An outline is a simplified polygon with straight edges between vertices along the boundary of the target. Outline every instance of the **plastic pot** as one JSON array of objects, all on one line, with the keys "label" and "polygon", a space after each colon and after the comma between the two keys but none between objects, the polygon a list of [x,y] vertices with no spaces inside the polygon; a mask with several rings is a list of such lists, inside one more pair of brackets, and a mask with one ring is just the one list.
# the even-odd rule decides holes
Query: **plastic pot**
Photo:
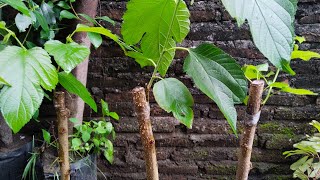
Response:
[{"label": "plastic pot", "polygon": [[26,144],[15,150],[8,152],[4,153],[0,153],[0,179],[3,180],[21,180],[24,169],[27,163],[30,156],[31,156],[30,152],[32,152],[32,142],[30,142]]},{"label": "plastic pot", "polygon": [[[97,174],[96,155],[94,154],[88,156],[73,163],[71,163],[70,168],[70,179],[73,180],[97,180]],[[54,174],[46,174],[44,175],[46,180],[50,180],[57,179]]]}]

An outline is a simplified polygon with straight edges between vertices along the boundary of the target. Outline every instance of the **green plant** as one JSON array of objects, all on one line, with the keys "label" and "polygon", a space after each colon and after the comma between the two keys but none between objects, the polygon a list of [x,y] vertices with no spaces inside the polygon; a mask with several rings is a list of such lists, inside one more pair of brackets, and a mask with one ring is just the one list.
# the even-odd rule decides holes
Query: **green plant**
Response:
[{"label": "green plant", "polygon": [[[90,153],[103,154],[106,159],[111,163],[113,162],[113,145],[110,139],[115,140],[115,133],[114,128],[111,122],[105,120],[105,116],[111,117],[116,120],[119,120],[119,116],[114,112],[109,112],[108,105],[105,101],[101,100],[102,110],[103,117],[99,121],[92,120],[88,122],[83,122],[83,124],[75,126],[76,130],[72,136],[71,143],[71,151],[75,152],[81,155],[81,156],[85,156]],[[70,119],[73,123],[77,123],[78,119]]]},{"label": "green plant", "polygon": [[[15,134],[37,114],[40,106],[47,91],[54,91],[54,103],[57,111],[59,151],[62,179],[69,179],[68,136],[68,128],[67,121],[68,117],[64,92],[59,92],[61,85],[67,92],[77,95],[95,111],[97,111],[97,105],[84,85],[74,76],[70,72],[76,68],[79,64],[85,61],[90,54],[90,49],[86,46],[74,42],[74,38],[81,32],[88,33],[89,38],[96,48],[100,46],[102,42],[102,35],[106,36],[122,45],[118,37],[100,25],[98,21],[102,20],[114,23],[106,17],[91,17],[85,14],[77,14],[73,6],[74,0],[27,1],[19,0],[10,1],[6,0],[1,0],[3,3],[1,7],[8,5],[19,11],[15,18],[15,23],[0,21],[0,34],[4,37],[1,43],[0,60],[0,104],[1,112],[6,122]],[[76,19],[87,25],[79,24],[74,31],[64,40],[54,40],[55,36],[61,28],[65,28],[60,21],[64,19]],[[48,134],[43,131],[45,140],[50,141]],[[98,27],[87,26],[91,23]]]},{"label": "green plant", "polygon": [[[36,180],[37,179],[36,168],[36,164],[38,159],[40,155],[39,153],[31,153],[31,157],[28,160],[28,162],[24,170],[22,177],[23,180],[28,179]],[[33,148],[35,147],[34,144],[34,138],[32,142],[32,146]]]},{"label": "green plant", "polygon": [[[272,69],[270,72],[269,63],[264,63],[266,64],[261,64],[256,66],[252,65],[245,65],[242,69],[247,79],[251,82],[254,80],[260,80],[260,79],[264,80],[267,85],[268,86],[264,89],[267,90],[267,94],[264,100],[263,99],[262,105],[266,104],[270,97],[272,96],[272,92],[275,90],[282,92],[298,95],[317,95],[317,93],[315,93],[309,90],[303,89],[299,89],[291,87],[290,86],[287,82],[277,82],[278,77],[281,69],[277,69],[275,73]],[[298,36],[295,38],[298,44],[294,44],[294,50],[292,51],[291,60],[300,59],[305,60],[303,61],[308,61],[313,58],[317,58],[320,57],[320,54],[310,51],[299,50],[299,44],[303,43],[305,41],[304,37],[300,37]],[[244,102],[246,105],[248,98],[248,97],[247,96]]]},{"label": "green plant", "polygon": [[[262,73],[270,68],[268,64],[256,66],[251,65],[244,67],[242,72],[239,66],[234,59],[214,45],[202,44],[195,48],[176,47],[176,43],[181,43],[189,32],[190,16],[186,3],[182,0],[160,0],[151,2],[147,0],[130,0],[127,5],[127,10],[124,15],[121,31],[124,40],[132,49],[128,51],[127,55],[133,58],[143,67],[151,66],[155,69],[147,86],[147,97],[153,85],[153,93],[157,102],[161,108],[168,112],[172,112],[174,117],[189,128],[192,128],[193,116],[193,100],[191,94],[183,83],[173,78],[167,78],[166,74],[173,60],[176,50],[188,51],[189,55],[185,60],[183,68],[186,73],[200,90],[215,102],[232,128],[233,132],[237,134],[236,127],[237,115],[234,104],[241,103],[247,99],[247,82],[244,75],[250,80],[263,78],[268,85],[265,90],[269,91],[262,104],[265,104],[272,94],[274,89],[295,94],[306,95],[315,95],[317,94],[307,90],[291,88],[287,83],[276,82],[280,71],[284,71],[292,75],[296,73],[290,68],[291,57],[297,57],[299,52],[292,53],[294,46],[294,21],[297,8],[297,0],[285,0],[281,1],[273,0],[267,2],[263,0],[221,0],[228,11],[237,20],[239,27],[247,20],[255,44],[260,51],[277,69],[276,73],[271,72],[266,74]],[[250,115],[257,121],[260,115],[260,108],[256,108]],[[260,99],[255,99],[256,104],[260,107]],[[139,120],[145,112],[140,110]],[[255,85],[261,84],[261,81],[254,81]],[[271,82],[266,79],[273,76]],[[264,88],[262,83],[261,97]],[[136,102],[137,106],[143,102]],[[242,171],[245,175],[249,171]],[[136,101],[141,96],[136,96]],[[158,82],[154,83],[158,78]],[[149,137],[141,137],[146,139]]]},{"label": "green plant", "polygon": [[[173,78],[164,78],[173,60],[176,50],[181,50],[189,52],[189,56],[184,60],[184,70],[193,80],[197,87],[216,103],[225,116],[233,131],[236,132],[236,122],[237,116],[234,104],[243,102],[247,92],[247,83],[240,67],[233,58],[215,46],[210,44],[203,44],[196,48],[192,48],[176,47],[176,44],[182,42],[189,32],[189,28],[190,22],[189,18],[190,14],[185,2],[182,0],[161,0],[157,1],[139,0],[130,0],[127,5],[127,10],[123,18],[124,19],[121,30],[122,35],[125,43],[134,47],[128,51],[127,55],[134,58],[142,67],[151,66],[155,69],[147,86],[147,90],[149,93],[154,83],[153,92],[156,100],[160,107],[168,112],[172,112],[174,116],[183,124],[190,128],[192,127],[193,117],[193,112],[192,107],[194,102],[190,92],[184,84],[177,79]],[[160,80],[154,84],[156,79]]]},{"label": "green plant", "polygon": [[313,120],[310,124],[311,125],[319,131],[312,136],[308,136],[307,134],[307,139],[293,145],[293,147],[296,149],[284,152],[283,154],[287,157],[298,155],[302,157],[290,166],[290,169],[294,171],[293,176],[294,178],[298,178],[304,180],[315,179],[319,179],[320,177],[320,155],[319,157],[320,149],[320,145],[319,147],[320,139],[320,123],[317,121]]},{"label": "green plant", "polygon": [[[89,56],[90,52],[88,48],[73,41],[73,36],[79,32],[88,32],[91,40],[96,47],[100,46],[101,35],[111,38],[120,44],[118,37],[100,25],[97,20],[104,20],[113,23],[109,18],[103,17],[91,18],[83,14],[65,15],[72,14],[68,10],[74,11],[72,4],[74,0],[49,1],[48,3],[42,0],[39,5],[31,0],[24,2],[20,0],[11,1],[1,0],[7,5],[9,5],[21,12],[23,14],[17,14],[15,23],[20,32],[15,32],[7,27],[13,28],[2,21],[0,24],[1,35],[5,36],[2,43],[5,46],[1,52],[0,65],[0,81],[1,85],[0,98],[0,103],[1,111],[6,121],[12,130],[16,133],[28,122],[37,111],[41,104],[46,91],[51,91],[55,89],[58,83],[70,92],[79,95],[92,109],[96,111],[96,106],[94,101],[85,87],[69,72],[82,62]],[[60,29],[60,20],[66,18],[70,19],[74,18],[79,19],[85,17],[82,23],[92,22],[99,27],[91,27],[84,25],[79,25],[66,39],[66,43],[53,39]],[[58,66],[54,66],[49,55],[51,55]],[[31,36],[32,29],[35,29],[35,34]],[[49,36],[42,36],[45,34],[52,34]],[[28,33],[22,33],[27,29]],[[9,40],[13,38],[14,42]],[[38,42],[39,38],[42,41]],[[36,34],[40,31],[39,35]]]},{"label": "green plant", "polygon": [[[250,161],[253,142],[254,134],[257,125],[260,118],[261,107],[266,104],[268,100],[272,95],[273,91],[276,90],[283,92],[299,95],[318,95],[310,90],[293,88],[286,82],[277,82],[278,76],[281,70],[277,68],[276,74],[272,71],[268,72],[269,70],[268,64],[262,64],[257,66],[250,65],[246,65],[242,68],[244,72],[246,77],[251,83],[250,91],[249,96],[245,99],[244,103],[247,104],[247,116],[250,118],[246,118],[244,123],[245,129],[241,140],[240,145],[241,146],[237,172],[237,179],[247,179],[249,174],[250,166]],[[292,52],[296,54],[295,58],[305,57],[305,54],[311,54],[310,51],[299,51],[299,53],[294,52],[298,51],[298,45],[295,45],[296,49]],[[267,91],[267,94],[264,100],[262,100],[262,95],[264,91]],[[302,37],[297,37],[296,39],[301,41]],[[264,84],[268,85],[264,89]],[[271,81],[267,79],[272,78]]]}]

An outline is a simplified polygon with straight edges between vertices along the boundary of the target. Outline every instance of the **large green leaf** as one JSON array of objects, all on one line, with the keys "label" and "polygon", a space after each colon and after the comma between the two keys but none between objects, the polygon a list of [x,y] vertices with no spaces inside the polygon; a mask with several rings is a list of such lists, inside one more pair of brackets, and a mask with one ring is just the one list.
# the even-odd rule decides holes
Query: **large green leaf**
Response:
[{"label": "large green leaf", "polygon": [[203,44],[198,47],[194,49],[190,49],[189,54],[185,61],[184,66],[184,71],[190,76],[191,76],[197,87],[215,102],[225,116],[227,120],[231,126],[234,132],[236,132],[236,128],[237,114],[233,103],[238,103],[242,102],[245,98],[247,93],[247,83],[245,77],[241,68],[234,59],[215,46],[208,44]]},{"label": "large green leaf", "polygon": [[170,49],[176,46],[176,42],[182,42],[188,33],[190,24],[189,17],[190,15],[187,7],[184,1],[180,0],[131,0],[127,5],[127,10],[123,18],[124,20],[121,31],[125,42],[128,44],[133,45],[141,42],[141,50],[146,59],[151,59],[157,64],[156,68],[163,77],[166,73],[174,57],[175,51],[176,50]]},{"label": "large green leaf", "polygon": [[193,116],[193,111],[191,107],[193,106],[194,102],[191,94],[188,89],[183,83],[178,80],[174,78],[168,78],[160,81],[155,84],[153,90],[154,95],[156,100],[160,107],[167,111],[168,113],[173,112],[174,117],[178,119],[181,123],[185,125],[189,128],[192,128]]},{"label": "large green leaf", "polygon": [[0,76],[4,78],[12,87],[6,86],[0,91],[0,103],[1,111],[8,124],[15,133],[17,132],[30,120],[41,104],[44,94],[41,85],[45,90],[50,90],[54,89],[58,81],[57,73],[55,68],[51,63],[50,57],[44,49],[37,47],[27,50],[14,46],[9,46],[0,52]]},{"label": "large green leaf", "polygon": [[64,71],[68,73],[72,71],[76,66],[82,62],[89,56],[90,52],[90,51],[86,46],[80,45],[74,42],[65,44],[59,41],[55,40],[52,40],[47,42],[44,46],[45,46],[45,50],[51,55],[55,57],[54,58],[57,63]]},{"label": "large green leaf", "polygon": [[0,0],[0,1],[9,5],[15,9],[21,12],[26,15],[30,15],[29,13],[29,9],[27,7],[23,2],[22,0]]},{"label": "large green leaf", "polygon": [[263,55],[267,57],[277,68],[285,70],[290,73],[293,72],[286,70],[289,68],[283,66],[287,66],[290,61],[291,53],[293,48],[294,38],[293,25],[296,9],[294,0],[290,1],[291,0],[222,0],[222,1],[226,8],[232,16],[236,18],[239,24],[241,24],[247,19],[250,27],[254,42]]},{"label": "large green leaf", "polygon": [[86,103],[96,112],[97,112],[97,106],[91,95],[83,84],[74,77],[71,73],[61,72],[59,74],[59,83],[69,92],[77,95]]}]

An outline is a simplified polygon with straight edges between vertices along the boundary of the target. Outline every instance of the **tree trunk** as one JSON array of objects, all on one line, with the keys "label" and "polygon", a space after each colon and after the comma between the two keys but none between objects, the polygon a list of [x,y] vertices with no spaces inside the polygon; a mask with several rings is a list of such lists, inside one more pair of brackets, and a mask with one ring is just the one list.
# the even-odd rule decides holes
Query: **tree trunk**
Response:
[{"label": "tree trunk", "polygon": [[240,146],[240,152],[238,158],[238,163],[236,179],[239,180],[247,180],[248,178],[249,172],[252,166],[250,161],[251,157],[252,149],[254,138],[255,132],[257,125],[258,122],[260,118],[261,109],[261,103],[262,95],[264,87],[264,81],[260,80],[256,80],[251,83],[249,93],[249,99],[248,101],[246,117],[244,121],[244,131],[241,137]]},{"label": "tree trunk", "polygon": [[3,117],[1,113],[0,114],[0,137],[1,145],[5,145],[3,146],[6,147],[10,145],[13,141],[13,136],[11,128],[10,128]]},{"label": "tree trunk", "polygon": [[[70,111],[71,112],[70,117],[79,119],[78,124],[82,124],[84,109],[84,104],[83,100],[79,97],[75,95],[67,95],[66,97],[67,107]],[[85,14],[89,16],[94,18],[95,17],[97,13],[97,9],[99,0],[81,0],[76,2],[76,12],[79,13]],[[76,78],[86,86],[87,82],[87,78],[88,68],[89,56],[85,61],[78,65],[72,72]],[[73,38],[76,42],[86,46],[86,47],[91,48],[91,44],[90,40],[87,35],[87,33],[82,32],[80,33],[76,33]],[[73,128],[73,123],[69,122],[69,133],[72,134]],[[80,23],[84,23],[78,20],[76,24]]]},{"label": "tree trunk", "polygon": [[144,156],[146,164],[146,168],[147,180],[158,180],[159,178],[157,160],[156,155],[155,140],[153,135],[151,122],[150,117],[150,109],[149,102],[147,102],[146,97],[145,89],[141,87],[137,87],[132,91],[133,93],[133,101],[135,109],[139,123],[140,134],[142,143],[144,150]]},{"label": "tree trunk", "polygon": [[58,151],[59,159],[61,174],[61,179],[64,180],[70,180],[70,170],[69,155],[69,151],[68,130],[68,121],[69,111],[66,107],[65,102],[65,93],[63,92],[55,92],[54,95],[54,105],[56,109],[57,118],[58,136],[58,144],[59,142]]}]

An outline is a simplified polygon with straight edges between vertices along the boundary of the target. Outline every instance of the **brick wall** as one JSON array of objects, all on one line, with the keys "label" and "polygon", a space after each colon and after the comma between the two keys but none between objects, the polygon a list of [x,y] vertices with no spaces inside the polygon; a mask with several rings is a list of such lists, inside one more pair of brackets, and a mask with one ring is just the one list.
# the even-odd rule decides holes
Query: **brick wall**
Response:
[{"label": "brick wall", "polygon": [[[152,119],[156,142],[159,163],[160,179],[234,179],[236,169],[238,140],[231,132],[229,127],[214,103],[196,89],[191,81],[183,72],[182,67],[183,59],[186,54],[177,53],[176,59],[170,69],[168,75],[179,79],[187,85],[193,94],[196,103],[194,107],[195,118],[192,130],[187,129],[176,121],[171,114],[167,114],[156,105],[155,101],[151,97]],[[119,48],[113,42],[105,41],[102,47],[92,53],[90,64],[88,86],[97,100],[104,97],[109,103],[112,110],[118,112],[122,118],[116,125],[117,139],[115,143],[115,161],[113,165],[109,165],[106,161],[99,160],[99,166],[104,175],[113,179],[144,179],[145,173],[141,143],[139,138],[137,121],[135,117],[131,100],[130,90],[137,86],[143,86],[148,82],[152,69],[148,68],[142,70],[133,60],[125,57]],[[251,179],[283,179],[290,178],[292,173],[288,168],[293,159],[286,159],[281,155],[284,150],[291,148],[293,143],[297,141],[310,131],[308,122],[313,119],[319,119],[320,105],[316,97],[293,96],[280,93],[272,97],[262,112],[261,121],[256,136],[252,158],[253,168],[250,175]],[[193,6],[190,6],[192,24],[191,31],[183,45],[188,47],[193,46],[205,41],[216,44],[234,57],[242,64],[255,64],[267,62],[255,47],[251,39],[248,26],[238,27],[221,5],[220,0],[196,0]],[[306,36],[307,42],[301,48],[320,52],[320,0],[300,0],[296,21],[296,34]],[[292,86],[311,89],[319,93],[320,87],[320,60],[314,60],[310,62],[294,61],[292,65],[298,76],[292,77],[281,75],[280,79],[287,79]],[[101,0],[100,15],[107,15],[119,22],[113,31],[118,33],[126,1]],[[244,106],[238,106],[239,120],[242,120],[245,108]]]}]

